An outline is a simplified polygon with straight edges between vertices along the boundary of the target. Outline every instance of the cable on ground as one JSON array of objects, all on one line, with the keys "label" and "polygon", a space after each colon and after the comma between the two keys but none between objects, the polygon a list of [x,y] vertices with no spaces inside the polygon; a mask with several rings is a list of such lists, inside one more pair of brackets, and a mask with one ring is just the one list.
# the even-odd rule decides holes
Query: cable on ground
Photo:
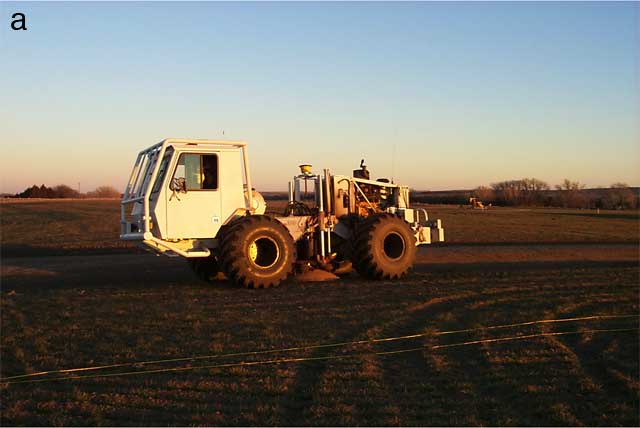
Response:
[{"label": "cable on ground", "polygon": [[0,382],[5,385],[48,382],[68,380],[102,378],[119,376],[120,377],[145,374],[151,374],[209,369],[216,369],[286,363],[354,358],[360,358],[366,356],[384,356],[428,350],[436,350],[487,343],[505,342],[530,339],[540,337],[569,335],[593,333],[605,333],[638,331],[638,328],[625,328],[623,329],[605,329],[533,334],[462,342],[443,345],[424,346],[420,347],[390,351],[385,351],[314,357],[301,357],[232,363],[212,365],[193,366],[124,372],[100,374],[37,379],[31,379],[6,382],[3,378]]},{"label": "cable on ground", "polygon": [[420,333],[401,336],[325,344],[311,345],[266,350],[196,356],[122,363],[67,369],[52,370],[0,378],[0,383],[10,380],[55,374],[70,373],[125,367],[130,367],[177,362],[194,361],[209,359],[219,359],[233,357],[280,353],[311,349],[318,349],[386,342],[404,340],[428,336],[438,336],[488,330],[500,329],[547,323],[554,323],[600,319],[607,319],[640,317],[640,315],[595,315],[592,316],[541,320],[493,326],[486,326],[467,329],[452,330],[448,331]]}]

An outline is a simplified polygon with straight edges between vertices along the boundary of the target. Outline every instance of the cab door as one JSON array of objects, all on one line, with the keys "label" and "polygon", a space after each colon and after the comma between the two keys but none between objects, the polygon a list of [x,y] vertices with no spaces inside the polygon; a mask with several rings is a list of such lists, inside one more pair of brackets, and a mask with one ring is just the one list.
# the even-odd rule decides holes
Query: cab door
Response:
[{"label": "cab door", "polygon": [[184,152],[180,154],[166,193],[167,233],[169,239],[210,238],[215,237],[221,225],[221,195],[219,183],[219,158],[218,153],[198,153]]}]

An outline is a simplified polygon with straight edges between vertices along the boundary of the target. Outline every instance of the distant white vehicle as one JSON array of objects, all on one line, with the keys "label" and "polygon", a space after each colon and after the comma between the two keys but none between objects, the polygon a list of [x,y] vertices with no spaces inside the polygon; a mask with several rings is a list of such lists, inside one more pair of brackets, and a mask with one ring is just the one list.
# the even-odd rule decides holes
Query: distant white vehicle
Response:
[{"label": "distant white vehicle", "polygon": [[121,201],[121,239],[138,242],[159,253],[187,258],[191,267],[202,279],[212,280],[220,270],[230,279],[241,286],[257,288],[277,286],[293,272],[296,264],[337,272],[348,269],[351,264],[363,276],[373,279],[396,279],[405,275],[413,265],[417,245],[445,241],[441,220],[429,221],[426,210],[409,208],[409,189],[385,179],[371,180],[363,161],[353,176],[333,175],[326,168],[321,175],[312,173],[310,164],[300,165],[300,174],[295,175],[289,185],[289,202],[282,216],[267,216],[265,199],[252,188],[246,142],[231,141],[167,139],[140,152],[137,158]]}]

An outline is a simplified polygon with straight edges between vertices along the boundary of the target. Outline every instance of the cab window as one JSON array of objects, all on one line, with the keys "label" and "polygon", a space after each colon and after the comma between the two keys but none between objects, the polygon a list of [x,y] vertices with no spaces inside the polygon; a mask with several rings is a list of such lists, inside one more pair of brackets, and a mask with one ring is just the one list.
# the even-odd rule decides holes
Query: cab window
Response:
[{"label": "cab window", "polygon": [[161,187],[161,184],[164,180],[167,170],[170,161],[173,153],[167,153],[164,157],[161,163],[154,185],[151,193],[155,193],[159,191]]},{"label": "cab window", "polygon": [[216,190],[218,187],[218,157],[214,154],[204,154],[182,153],[180,157],[172,179],[184,179],[187,191],[198,190]]}]

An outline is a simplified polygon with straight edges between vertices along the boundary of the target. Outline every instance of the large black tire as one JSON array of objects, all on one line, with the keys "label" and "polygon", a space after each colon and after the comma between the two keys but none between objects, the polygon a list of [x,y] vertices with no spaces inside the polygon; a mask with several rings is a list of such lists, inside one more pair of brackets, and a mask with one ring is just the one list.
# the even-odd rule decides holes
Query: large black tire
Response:
[{"label": "large black tire", "polygon": [[397,279],[403,277],[412,267],[415,261],[416,249],[415,245],[416,239],[409,225],[402,219],[392,214],[386,213],[378,213],[369,217],[362,222],[357,229],[353,255],[353,265],[357,272],[368,279]]},{"label": "large black tire", "polygon": [[219,265],[218,260],[214,255],[204,258],[191,258],[187,259],[188,264],[197,276],[202,280],[206,282],[213,282],[216,278],[219,271]]},{"label": "large black tire", "polygon": [[266,288],[279,285],[282,281],[286,280],[293,271],[296,255],[293,240],[287,229],[280,222],[263,215],[251,215],[236,220],[224,233],[220,240],[219,254],[222,270],[229,279],[241,286],[249,288]]}]

